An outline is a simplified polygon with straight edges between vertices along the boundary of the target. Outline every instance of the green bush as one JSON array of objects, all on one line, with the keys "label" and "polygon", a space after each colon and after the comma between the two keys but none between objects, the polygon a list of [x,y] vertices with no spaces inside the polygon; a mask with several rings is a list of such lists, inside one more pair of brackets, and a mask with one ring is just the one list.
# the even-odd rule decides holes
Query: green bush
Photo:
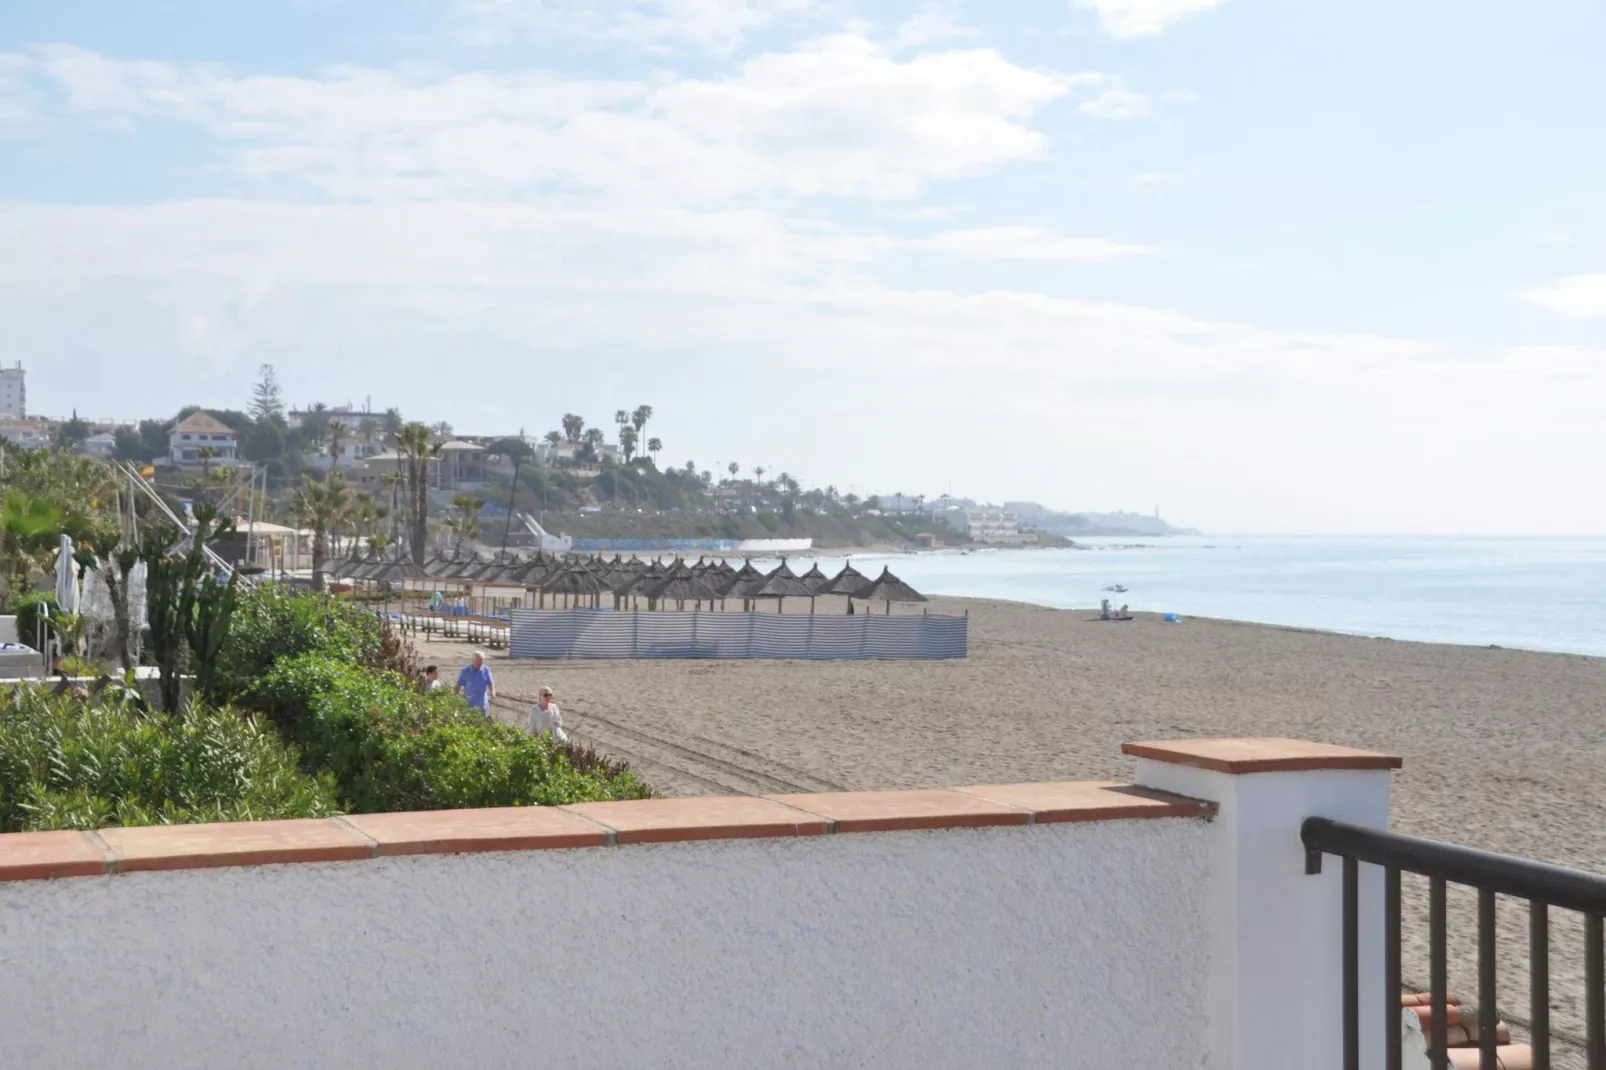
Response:
[{"label": "green bush", "polygon": [[284,659],[245,693],[245,702],[269,717],[298,745],[308,766],[333,774],[342,805],[352,812],[369,812],[563,804],[574,802],[647,797],[651,792],[628,771],[598,763],[577,766],[560,744],[487,719],[449,691],[420,692],[394,672],[370,670],[326,654],[312,653]]},{"label": "green bush", "polygon": [[93,698],[80,694],[55,695],[43,688],[22,686],[0,697],[0,832],[327,816],[338,812],[332,778],[310,776],[299,768],[296,754],[272,731],[231,711],[193,706],[175,715],[147,713],[133,693],[115,686]]},{"label": "green bush", "polygon": [[219,655],[214,686],[220,696],[232,701],[240,698],[281,659],[315,652],[359,664],[370,664],[379,657],[383,633],[377,620],[357,608],[324,594],[299,593],[278,584],[262,584],[242,593],[233,616],[229,637]]}]

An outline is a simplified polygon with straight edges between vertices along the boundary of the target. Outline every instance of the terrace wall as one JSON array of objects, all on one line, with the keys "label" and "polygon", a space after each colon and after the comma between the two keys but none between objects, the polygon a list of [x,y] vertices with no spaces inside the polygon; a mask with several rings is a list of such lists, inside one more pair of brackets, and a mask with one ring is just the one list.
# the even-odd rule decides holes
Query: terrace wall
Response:
[{"label": "terrace wall", "polygon": [[[1340,1067],[1338,866],[1308,876],[1297,829],[1306,815],[1384,825],[1392,757],[1282,739],[1129,744],[1143,788],[1077,783],[746,798],[693,798],[275,822],[0,835],[0,1067],[552,1066],[755,1067],[1208,1067],[1214,1070]],[[1361,888],[1362,1035],[1373,1051],[1385,1025],[1373,888]]]},{"label": "terrace wall", "polygon": [[1205,1043],[1203,1017],[1179,1010],[1179,996],[1205,984],[1206,823],[1168,819],[392,858],[364,862],[242,867],[0,884],[0,1065],[57,1067],[528,1066],[780,1067],[1194,1066]]}]

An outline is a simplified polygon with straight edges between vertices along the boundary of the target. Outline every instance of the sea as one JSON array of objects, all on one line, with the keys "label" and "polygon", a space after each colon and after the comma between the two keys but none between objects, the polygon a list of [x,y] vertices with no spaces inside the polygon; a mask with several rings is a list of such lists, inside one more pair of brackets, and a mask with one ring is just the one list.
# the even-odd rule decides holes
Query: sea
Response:
[{"label": "sea", "polygon": [[[1220,536],[1079,539],[1086,549],[950,550],[885,557],[855,556],[852,561],[862,573],[885,564],[923,593],[1012,600],[1060,608],[1095,608],[1103,598],[1144,611],[1291,626],[1394,639],[1606,656],[1606,537],[1432,537]],[[820,565],[829,572],[843,562],[825,558]],[[1105,591],[1114,585],[1129,589],[1123,593]]]}]

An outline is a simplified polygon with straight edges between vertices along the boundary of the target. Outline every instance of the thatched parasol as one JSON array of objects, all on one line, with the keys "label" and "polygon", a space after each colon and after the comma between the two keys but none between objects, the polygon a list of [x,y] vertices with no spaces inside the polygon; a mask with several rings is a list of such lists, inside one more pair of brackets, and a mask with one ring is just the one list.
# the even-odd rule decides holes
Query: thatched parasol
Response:
[{"label": "thatched parasol", "polygon": [[548,579],[544,584],[544,590],[551,593],[572,596],[596,596],[606,588],[599,577],[587,567],[578,564],[564,569]]},{"label": "thatched parasol", "polygon": [[765,578],[764,582],[751,591],[749,597],[756,598],[777,597],[777,612],[783,612],[784,597],[805,597],[810,599],[811,613],[813,609],[815,594],[789,567],[784,560]]},{"label": "thatched parasol", "polygon": [[383,582],[395,583],[418,578],[425,578],[425,569],[415,564],[410,558],[402,557],[381,561],[377,567],[367,572],[364,578],[374,583]]},{"label": "thatched parasol", "polygon": [[722,599],[729,598],[741,598],[745,601],[751,596],[750,592],[762,585],[766,576],[751,565],[751,561],[744,561],[743,567],[725,578],[717,588]]},{"label": "thatched parasol", "polygon": [[819,593],[833,581],[819,568],[818,562],[815,562],[809,571],[803,574],[799,578],[801,582],[817,595]]},{"label": "thatched parasol", "polygon": [[704,579],[683,566],[680,570],[674,570],[654,584],[646,586],[642,591],[652,602],[661,603],[674,600],[682,610],[685,602],[707,602],[711,605],[719,597],[718,592],[708,585]]},{"label": "thatched parasol", "polygon": [[459,559],[452,555],[448,555],[443,551],[438,551],[432,558],[425,562],[424,571],[427,576],[433,578],[441,578],[447,575],[452,568],[459,563]]},{"label": "thatched parasol", "polygon": [[859,590],[869,585],[871,581],[860,573],[850,564],[846,564],[839,574],[818,590],[817,594],[830,594],[845,595],[851,598],[856,597]]},{"label": "thatched parasol", "polygon": [[891,573],[890,568],[886,567],[880,577],[872,584],[859,591],[853,596],[868,601],[885,601],[886,611],[889,615],[892,602],[924,602],[928,599]]}]

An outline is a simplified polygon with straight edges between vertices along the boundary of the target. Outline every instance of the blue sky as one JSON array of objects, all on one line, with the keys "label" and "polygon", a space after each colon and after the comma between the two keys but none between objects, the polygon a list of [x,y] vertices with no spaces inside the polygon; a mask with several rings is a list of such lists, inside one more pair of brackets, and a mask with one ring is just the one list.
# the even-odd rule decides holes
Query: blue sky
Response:
[{"label": "blue sky", "polygon": [[1022,0],[1010,3],[786,0],[290,0],[245,4],[62,0],[9,5],[0,33],[0,356],[25,361],[35,410],[135,418],[193,403],[241,405],[259,364],[272,362],[295,400],[372,400],[473,432],[546,431],[567,410],[607,423],[614,409],[649,401],[674,462],[738,461],[845,487],[1035,499],[1074,508],[1151,507],[1210,530],[1606,533],[1598,473],[1606,435],[1606,10],[1584,0],[1312,4],[1243,0]]}]

